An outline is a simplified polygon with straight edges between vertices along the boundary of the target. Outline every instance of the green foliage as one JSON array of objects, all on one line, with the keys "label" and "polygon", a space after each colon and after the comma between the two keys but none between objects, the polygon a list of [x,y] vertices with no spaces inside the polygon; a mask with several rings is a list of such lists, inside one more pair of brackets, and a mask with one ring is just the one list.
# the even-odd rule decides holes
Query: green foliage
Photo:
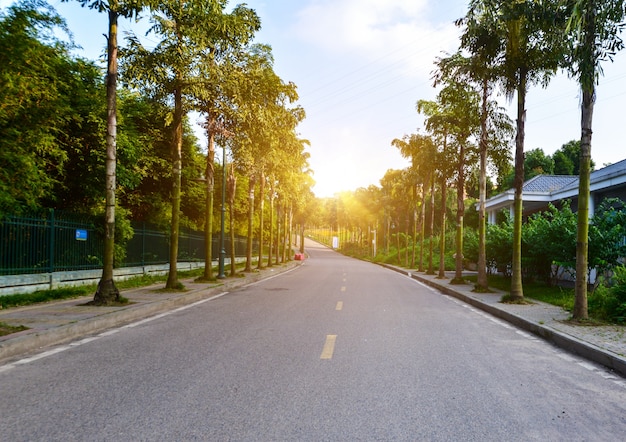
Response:
[{"label": "green foliage", "polygon": [[524,153],[524,180],[527,180],[537,175],[543,174],[550,175],[554,173],[554,161],[552,157],[544,153],[542,149],[538,149],[530,150]]},{"label": "green foliage", "polygon": [[0,63],[2,67],[0,74],[0,123],[0,216],[8,213],[17,214],[27,209],[36,209],[44,199],[55,200],[55,187],[61,181],[69,150],[77,145],[71,137],[72,130],[91,118],[75,109],[76,102],[85,97],[85,90],[90,96],[94,68],[89,62],[71,60],[69,53],[72,46],[56,38],[57,32],[66,30],[63,20],[45,2],[33,0],[11,6],[0,17]]},{"label": "green foliage", "polygon": [[554,284],[561,268],[573,268],[575,264],[577,217],[572,211],[568,202],[564,202],[559,209],[550,203],[547,211],[533,214],[523,226],[522,234],[524,267],[527,279],[537,276],[549,285]]},{"label": "green foliage", "polygon": [[622,266],[618,266],[613,269],[612,285],[610,287],[602,286],[597,287],[589,297],[589,311],[592,317],[622,324],[626,323],[626,267]]},{"label": "green foliage", "polygon": [[487,266],[489,269],[494,268],[507,277],[511,275],[512,250],[513,230],[513,224],[510,216],[507,216],[505,222],[497,224],[491,224],[487,225],[486,243],[487,261]]},{"label": "green foliage", "polygon": [[474,228],[467,228],[467,226],[464,230],[464,238],[463,242],[464,252],[463,251],[465,262],[472,263],[478,263],[478,245],[479,239],[477,230]]},{"label": "green foliage", "polygon": [[589,239],[588,264],[590,269],[596,268],[599,275],[607,274],[613,268],[622,264],[622,260],[626,255],[626,208],[624,202],[616,198],[605,199],[598,207],[594,214],[589,226]]}]

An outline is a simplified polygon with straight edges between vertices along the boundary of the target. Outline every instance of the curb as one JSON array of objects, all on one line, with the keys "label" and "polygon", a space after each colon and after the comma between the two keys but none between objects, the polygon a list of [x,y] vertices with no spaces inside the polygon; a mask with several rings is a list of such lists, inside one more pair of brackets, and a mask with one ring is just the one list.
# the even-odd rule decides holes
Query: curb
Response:
[{"label": "curb", "polygon": [[410,271],[382,263],[378,263],[383,267],[406,275],[445,294],[456,298],[466,303],[482,310],[500,319],[504,320],[549,342],[565,350],[602,365],[626,377],[626,358],[620,356],[594,345],[527,319],[484,303],[477,299],[465,295],[446,285],[439,284],[415,274]]},{"label": "curb", "polygon": [[81,321],[34,333],[21,335],[4,341],[0,343],[0,364],[9,359],[41,350],[46,347],[63,344],[83,336],[94,334],[166,312],[185,305],[192,304],[203,299],[275,276],[293,269],[302,263],[291,261],[279,267],[271,267],[275,271],[271,274],[254,273],[239,279],[228,281],[224,284],[208,288],[204,287],[191,290],[183,295],[164,300],[156,301],[137,306],[130,306],[123,310],[106,313],[94,318],[89,318]]}]

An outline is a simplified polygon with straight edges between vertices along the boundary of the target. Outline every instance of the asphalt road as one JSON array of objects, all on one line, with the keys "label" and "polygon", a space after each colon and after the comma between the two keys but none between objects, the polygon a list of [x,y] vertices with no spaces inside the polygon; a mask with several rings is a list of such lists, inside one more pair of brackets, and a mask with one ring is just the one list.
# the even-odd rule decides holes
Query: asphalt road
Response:
[{"label": "asphalt road", "polygon": [[604,370],[591,366],[538,339],[395,272],[312,246],[309,259],[295,270],[173,312],[62,346],[0,368],[0,440],[185,441],[189,440],[302,441],[369,440],[486,441],[608,441],[623,440],[626,429],[626,389]]}]

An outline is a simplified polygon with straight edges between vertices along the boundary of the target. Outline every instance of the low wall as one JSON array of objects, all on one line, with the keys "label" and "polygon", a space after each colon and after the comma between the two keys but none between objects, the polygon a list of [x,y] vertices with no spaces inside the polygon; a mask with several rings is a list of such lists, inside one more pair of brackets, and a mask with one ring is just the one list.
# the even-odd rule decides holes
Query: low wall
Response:
[{"label": "low wall", "polygon": [[[0,296],[31,293],[42,290],[49,290],[64,287],[71,287],[98,283],[102,275],[102,269],[93,269],[95,270],[73,271],[20,275],[12,275],[0,276]],[[114,278],[117,280],[123,280],[146,275],[160,275],[167,274],[169,270],[169,264],[163,264],[159,265],[155,265],[120,268],[114,269]],[[177,263],[177,271],[188,271],[204,267],[204,261],[199,262],[181,262]],[[236,258],[236,262],[245,262],[245,257],[241,258]],[[230,264],[230,259],[226,258],[225,262],[226,266]],[[217,266],[217,261],[214,261],[214,266]]]}]

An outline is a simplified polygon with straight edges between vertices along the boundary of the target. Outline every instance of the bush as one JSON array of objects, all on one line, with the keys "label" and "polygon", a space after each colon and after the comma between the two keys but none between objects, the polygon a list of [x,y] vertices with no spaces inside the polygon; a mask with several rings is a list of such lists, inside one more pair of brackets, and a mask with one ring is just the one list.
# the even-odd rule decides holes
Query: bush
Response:
[{"label": "bush", "polygon": [[536,276],[550,285],[554,285],[560,267],[575,268],[577,220],[576,215],[572,211],[567,200],[559,210],[550,203],[547,211],[533,214],[523,226],[522,232],[523,244],[522,251],[525,274],[529,276]]},{"label": "bush", "polygon": [[603,285],[596,288],[588,297],[589,309],[591,315],[596,318],[622,324],[626,323],[626,267],[620,266],[613,269],[612,285],[609,287]]},{"label": "bush", "polygon": [[509,215],[504,223],[499,224],[487,225],[486,245],[487,261],[487,265],[488,269],[496,269],[506,277],[509,277],[511,273],[513,243],[513,224]]}]

